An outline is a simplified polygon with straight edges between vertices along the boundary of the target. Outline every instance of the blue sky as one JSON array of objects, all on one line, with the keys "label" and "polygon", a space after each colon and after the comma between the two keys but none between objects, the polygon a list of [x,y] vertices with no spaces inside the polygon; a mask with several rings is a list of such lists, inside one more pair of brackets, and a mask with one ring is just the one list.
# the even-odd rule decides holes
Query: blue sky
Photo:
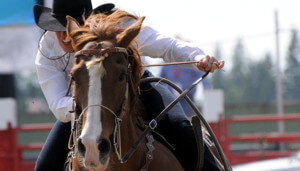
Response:
[{"label": "blue sky", "polygon": [[34,21],[33,14],[32,10],[36,0],[7,0],[1,2],[0,11],[0,26],[6,25],[4,26],[11,25],[31,25],[35,24]]}]

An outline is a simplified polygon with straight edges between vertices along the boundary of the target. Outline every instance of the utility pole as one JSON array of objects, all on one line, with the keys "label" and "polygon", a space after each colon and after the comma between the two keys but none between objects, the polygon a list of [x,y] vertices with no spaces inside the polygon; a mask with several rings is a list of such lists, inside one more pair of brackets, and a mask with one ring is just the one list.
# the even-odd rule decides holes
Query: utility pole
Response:
[{"label": "utility pole", "polygon": [[[280,52],[279,41],[280,43],[279,36],[279,31],[280,33],[278,18],[278,12],[279,11],[275,10],[275,28],[276,46],[276,76],[277,74],[276,81],[276,87],[277,105],[277,115],[280,116],[278,117],[283,116],[284,112],[283,102],[282,83],[281,71],[280,66]],[[283,121],[279,121],[278,124],[278,131],[280,134],[284,133],[284,123]],[[280,150],[284,150],[283,144],[281,142],[280,146]]]}]

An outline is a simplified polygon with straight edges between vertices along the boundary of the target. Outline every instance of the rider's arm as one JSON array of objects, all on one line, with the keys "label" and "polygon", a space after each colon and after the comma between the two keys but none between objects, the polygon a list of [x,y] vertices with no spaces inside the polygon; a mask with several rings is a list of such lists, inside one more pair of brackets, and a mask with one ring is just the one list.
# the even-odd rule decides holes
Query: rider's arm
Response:
[{"label": "rider's arm", "polygon": [[37,71],[38,79],[40,85],[46,99],[48,103],[50,109],[54,114],[57,119],[63,122],[70,122],[70,115],[69,111],[72,110],[72,99],[70,96],[66,96],[68,86],[67,75],[64,71],[65,65],[63,61],[62,63],[63,58],[55,60],[51,60],[45,57],[46,56],[50,57],[53,56],[60,55],[64,53],[58,44],[56,38],[55,33],[47,32],[41,40],[40,45],[40,49],[37,54],[35,62]]},{"label": "rider's arm", "polygon": [[[155,58],[163,58],[165,62],[169,62],[190,61],[199,61],[204,54],[204,51],[197,47],[189,43],[183,41],[177,40],[173,38],[162,35],[152,28],[148,26],[144,26],[142,30],[137,39],[138,39],[138,43],[140,44],[140,49],[141,55],[148,56]],[[186,65],[186,66],[195,70],[199,70],[198,69],[195,63],[194,65]]]}]

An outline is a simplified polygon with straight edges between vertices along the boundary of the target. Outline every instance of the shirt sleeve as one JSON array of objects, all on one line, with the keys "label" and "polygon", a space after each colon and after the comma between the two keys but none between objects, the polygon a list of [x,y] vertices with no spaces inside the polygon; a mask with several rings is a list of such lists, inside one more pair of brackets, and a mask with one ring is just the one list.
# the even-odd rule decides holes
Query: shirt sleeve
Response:
[{"label": "shirt sleeve", "polygon": [[[47,55],[51,54],[50,50],[51,52],[57,49],[51,45],[47,44],[50,40],[46,38],[43,38],[40,43],[45,46],[40,46],[40,51],[38,51],[35,62],[36,66],[37,74],[39,83],[46,99],[48,103],[50,109],[53,113],[57,119],[63,122],[70,122],[71,118],[69,111],[72,110],[73,101],[71,97],[66,95],[68,87],[68,83],[66,73],[62,70],[60,66],[61,64],[60,59],[55,60],[51,60],[42,55],[48,54]],[[48,47],[52,47],[49,50]],[[57,42],[52,42],[55,43]]]},{"label": "shirt sleeve", "polygon": [[[144,26],[142,30],[138,37],[137,37],[140,48],[141,55],[148,56],[155,58],[162,58],[166,62],[172,62],[191,61],[195,61],[193,60],[199,61],[200,58],[205,54],[203,50],[194,45],[193,44],[178,40],[174,38],[162,35],[152,28],[148,26]],[[190,65],[186,65],[184,66],[192,69],[197,70],[198,70],[196,64],[188,64]]]}]

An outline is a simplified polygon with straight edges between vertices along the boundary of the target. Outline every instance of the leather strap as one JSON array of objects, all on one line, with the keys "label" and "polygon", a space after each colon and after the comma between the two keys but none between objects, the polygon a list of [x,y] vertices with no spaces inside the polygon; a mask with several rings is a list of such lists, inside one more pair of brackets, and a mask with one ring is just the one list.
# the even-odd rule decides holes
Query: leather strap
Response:
[{"label": "leather strap", "polygon": [[192,89],[206,77],[209,73],[210,72],[206,72],[205,74],[193,83],[190,87],[185,90],[173,101],[154,119],[151,120],[148,127],[146,128],[142,134],[130,149],[126,154],[121,161],[121,163],[125,163],[131,156],[138,146],[146,136],[146,135],[152,131],[156,128],[159,121],[166,115],[168,111],[174,107],[176,103],[177,103],[184,97],[185,97],[188,92]]},{"label": "leather strap", "polygon": [[197,165],[195,169],[195,171],[197,171],[202,170],[204,163],[204,144],[202,130],[200,119],[199,120],[198,116],[193,116],[192,119],[192,123],[194,132],[197,145],[198,156]]},{"label": "leather strap", "polygon": [[79,55],[86,55],[84,56],[91,55],[95,55],[99,57],[99,56],[108,57],[109,54],[112,53],[124,53],[127,57],[128,55],[128,53],[126,48],[118,47],[112,47],[114,48],[100,49],[91,49],[81,50],[75,53],[75,57]]},{"label": "leather strap", "polygon": [[153,152],[155,149],[154,144],[153,146],[154,139],[152,135],[151,134],[147,134],[146,137],[146,138],[148,142],[147,141],[146,146],[148,150],[148,152],[146,154],[146,162],[144,166],[142,167],[140,171],[148,171],[149,166],[151,162],[154,158]]}]

